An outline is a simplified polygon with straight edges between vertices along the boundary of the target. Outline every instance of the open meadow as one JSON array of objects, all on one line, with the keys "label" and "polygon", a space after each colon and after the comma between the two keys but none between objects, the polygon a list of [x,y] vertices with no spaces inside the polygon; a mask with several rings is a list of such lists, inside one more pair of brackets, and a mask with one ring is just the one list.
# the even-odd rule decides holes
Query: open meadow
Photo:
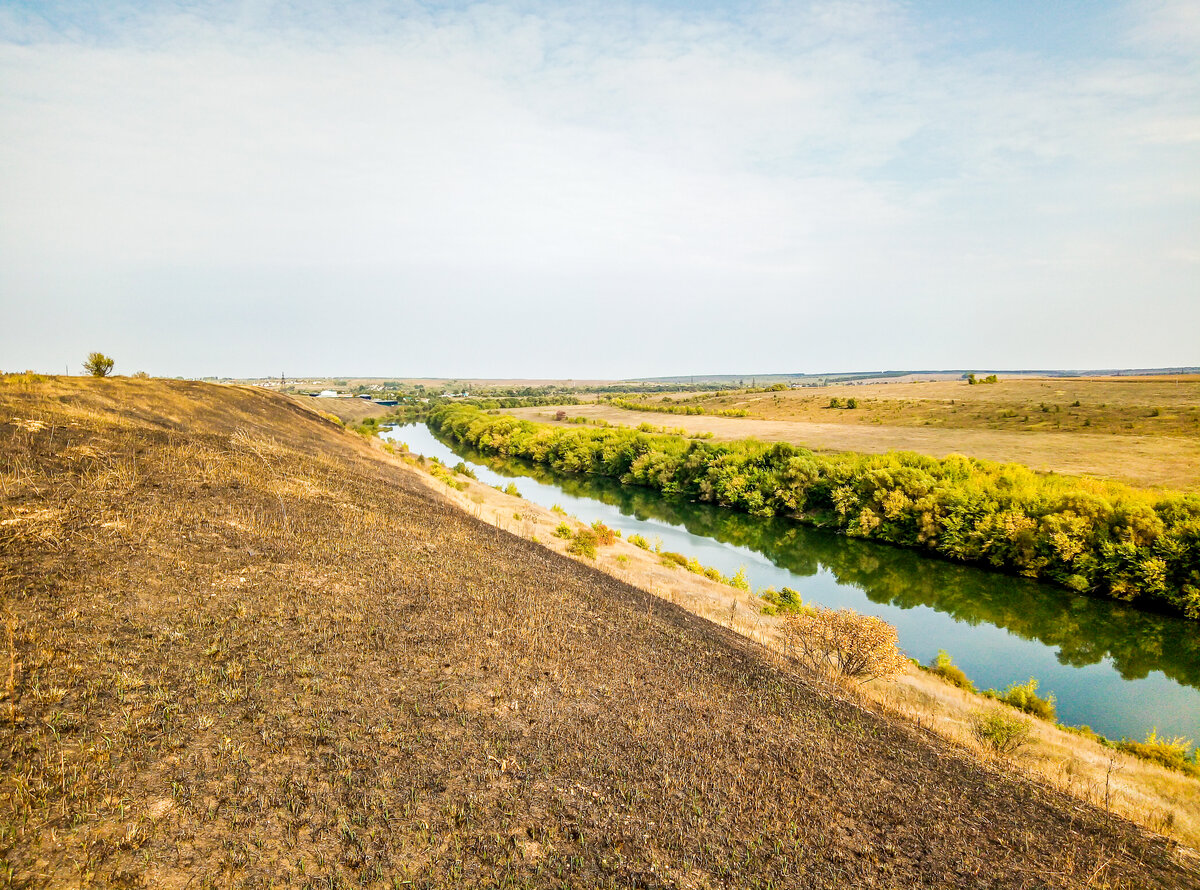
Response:
[{"label": "open meadow", "polygon": [[[1188,378],[1020,378],[973,386],[964,381],[950,381],[843,385],[769,392],[712,394],[698,398],[690,393],[625,400],[648,406],[643,412],[600,402],[566,408],[568,415],[630,426],[646,423],[705,434],[724,441],[751,438],[763,441],[782,441],[819,450],[876,453],[901,449],[941,457],[955,453],[994,461],[1020,463],[1037,470],[1109,478],[1137,486],[1192,490],[1200,488],[1200,379]],[[554,408],[515,409],[508,414],[554,423]],[[705,414],[666,413],[664,409],[702,408]],[[747,411],[746,417],[713,416],[714,411]]]},{"label": "open meadow", "polygon": [[869,707],[837,686],[816,681],[760,645],[572,559],[479,521],[431,491],[426,475],[282,397],[248,388],[142,380],[38,380],[21,374],[0,382],[0,546],[6,676],[0,719],[4,875],[14,886],[279,886],[830,887],[1189,887],[1198,881],[1191,854],[1124,821]]}]

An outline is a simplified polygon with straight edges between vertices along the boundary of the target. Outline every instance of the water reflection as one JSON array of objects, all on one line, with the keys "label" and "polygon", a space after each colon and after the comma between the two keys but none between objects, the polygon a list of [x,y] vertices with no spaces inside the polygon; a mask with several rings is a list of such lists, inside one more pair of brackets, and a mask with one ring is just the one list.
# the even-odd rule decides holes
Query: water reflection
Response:
[{"label": "water reflection", "polygon": [[1094,599],[1033,582],[939,561],[908,550],[852,539],[778,519],[757,518],[596,477],[563,476],[538,465],[488,456],[435,440],[425,427],[408,427],[395,435],[421,453],[436,454],[452,464],[461,458],[478,467],[482,481],[525,479],[524,494],[547,506],[556,501],[590,521],[587,504],[603,504],[612,509],[595,515],[623,530],[664,537],[664,545],[729,573],[748,562],[753,586],[797,586],[808,600],[875,613],[896,624],[905,650],[924,661],[943,647],[982,685],[1000,685],[1036,674],[1046,690],[1058,693],[1061,719],[1074,723],[1087,722],[1106,734],[1142,737],[1151,728],[1194,736],[1200,728],[1200,636],[1195,625],[1174,617],[1143,612],[1109,600]]}]

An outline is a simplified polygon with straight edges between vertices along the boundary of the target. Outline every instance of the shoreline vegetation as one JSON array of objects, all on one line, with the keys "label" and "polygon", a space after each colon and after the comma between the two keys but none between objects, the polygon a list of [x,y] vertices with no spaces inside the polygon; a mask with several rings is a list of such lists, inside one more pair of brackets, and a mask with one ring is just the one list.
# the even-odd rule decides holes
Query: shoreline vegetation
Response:
[{"label": "shoreline vegetation", "polygon": [[715,443],[625,429],[567,429],[491,414],[471,405],[438,405],[430,411],[426,422],[437,432],[486,454],[522,458],[567,473],[599,475],[763,517],[779,516],[861,538],[911,548],[955,562],[971,564],[1062,586],[1080,593],[1109,597],[1142,608],[1200,620],[1200,495],[1142,491],[1114,482],[1038,473],[1021,466],[955,456],[940,459],[906,452],[881,454],[817,453],[783,443],[765,444],[751,440]]},{"label": "shoreline vegetation", "polygon": [[[1036,678],[1001,690],[978,690],[947,653],[939,653],[928,666],[909,658],[910,669],[894,680],[849,686],[852,692],[893,716],[1004,764],[1007,770],[1017,766],[1043,782],[1194,846],[1199,843],[1200,751],[1189,739],[1160,737],[1152,730],[1144,741],[1109,739],[1087,727],[1056,723],[1054,698],[1038,696]],[[741,571],[730,576],[662,548],[659,543],[634,534],[624,539],[583,523],[556,505],[547,510],[500,488],[479,483],[470,473],[412,453],[401,443],[380,442],[382,449],[424,471],[431,484],[476,517],[555,551],[571,556],[730,629],[775,651],[786,655],[784,624],[791,618],[814,610],[791,588],[752,590]]]},{"label": "shoreline vegetation", "polygon": [[[1031,676],[1026,683],[1012,683],[1003,691],[993,689],[979,690],[945,650],[940,650],[928,666],[909,658],[913,666],[983,700],[998,702],[1065,732],[1086,738],[1105,748],[1121,752],[1200,779],[1200,747],[1185,737],[1160,737],[1156,729],[1151,730],[1144,741],[1127,738],[1113,739],[1096,732],[1089,725],[1073,726],[1057,722],[1055,695],[1044,698],[1037,694],[1038,680]],[[761,601],[757,606],[760,615],[784,617],[811,615],[818,608],[804,602],[799,592],[789,587],[752,589],[743,566],[731,576],[682,554],[662,549],[660,540],[651,541],[637,533],[626,538],[627,543],[657,558],[659,564],[670,569],[681,569],[712,582],[755,596]],[[576,528],[566,521],[570,517],[556,504],[550,511],[563,518],[554,529],[551,536],[565,541],[567,554],[597,559],[599,547],[612,545],[622,536],[599,521]],[[415,455],[415,462],[433,478],[459,492],[467,491],[471,481],[478,482],[476,476],[463,461],[451,469],[437,458]],[[495,486],[496,491],[520,500],[521,496],[514,483],[505,487]],[[382,443],[388,453],[405,455],[390,443]],[[617,560],[622,567],[629,566],[628,556],[618,555]],[[513,519],[524,519],[526,515],[515,511]]]}]

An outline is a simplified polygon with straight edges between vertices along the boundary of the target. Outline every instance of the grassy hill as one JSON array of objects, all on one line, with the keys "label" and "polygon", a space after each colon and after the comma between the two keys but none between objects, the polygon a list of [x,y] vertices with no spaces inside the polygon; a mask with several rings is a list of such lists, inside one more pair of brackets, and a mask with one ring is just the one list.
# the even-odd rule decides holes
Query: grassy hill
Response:
[{"label": "grassy hill", "polygon": [[1185,887],[1200,879],[1165,841],[873,713],[838,689],[818,686],[749,641],[580,564],[480,522],[437,497],[417,473],[287,399],[248,388],[158,381],[0,378],[0,578],[4,607],[0,756],[3,878],[13,886],[230,886],[915,887]]}]

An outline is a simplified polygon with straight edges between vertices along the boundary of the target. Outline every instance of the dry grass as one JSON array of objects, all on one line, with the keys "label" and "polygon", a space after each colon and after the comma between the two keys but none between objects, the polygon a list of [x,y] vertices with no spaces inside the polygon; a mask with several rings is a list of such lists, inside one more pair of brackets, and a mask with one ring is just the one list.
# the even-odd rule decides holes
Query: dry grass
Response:
[{"label": "dry grass", "polygon": [[[1200,378],[1158,378],[1006,378],[995,384],[969,386],[965,381],[947,381],[841,386],[733,396],[718,396],[705,402],[717,407],[744,407],[761,419],[903,426],[933,426],[946,429],[1083,432],[1155,436],[1194,436],[1200,433]],[[856,410],[829,409],[830,398],[857,399]]]},{"label": "dry grass", "polygon": [[361,440],[271,395],[231,387],[74,379],[0,388],[0,472],[4,693],[0,715],[2,877],[14,886],[535,886],[622,887],[1035,886],[1184,887],[1196,880],[1163,843],[1072,799],[975,762],[953,747],[872,713],[836,688],[812,685],[759,646],[594,570],[480,522],[430,494],[425,480],[375,454]]},{"label": "dry grass", "polygon": [[296,402],[316,412],[332,414],[347,423],[358,423],[370,417],[384,417],[395,409],[391,407],[379,405],[361,398],[323,398],[300,395],[290,395]]},{"label": "dry grass", "polygon": [[[1140,487],[1200,489],[1200,380],[1084,378],[1068,379],[1017,378],[992,385],[970,386],[963,381],[836,386],[771,393],[714,396],[698,403],[708,409],[744,408],[751,413],[746,419],[630,411],[605,405],[584,405],[568,408],[569,416],[585,416],[631,426],[646,423],[713,435],[720,440],[755,438],[765,441],[785,441],[820,450],[874,452],[905,450],[941,457],[954,452],[995,461],[1020,463],[1038,470],[1111,478]],[[533,408],[508,412],[543,422],[553,422],[553,409]],[[831,398],[855,398],[859,407],[853,410],[828,408]]]},{"label": "dry grass", "polygon": [[[1125,817],[1194,848],[1200,848],[1200,782],[1184,773],[1116,751],[1077,734],[1064,732],[1045,722],[1034,721],[1028,744],[1004,768],[1017,770],[1085,802]],[[601,548],[597,560],[586,560],[608,574],[737,633],[773,651],[788,654],[789,648],[783,629],[785,617],[763,616],[761,598],[664,563],[657,554],[620,541],[612,548]],[[979,743],[971,727],[972,715],[982,708],[998,707],[991,701],[960,690],[936,676],[910,666],[895,681],[873,682],[855,691],[861,702],[869,702],[887,714],[988,758],[992,751]],[[569,541],[554,536],[554,529],[563,523],[563,515],[510,497],[483,484],[469,483],[459,492],[430,477],[424,477],[432,490],[447,497],[477,518],[568,555]],[[574,530],[581,523],[570,519],[566,524]]]}]

